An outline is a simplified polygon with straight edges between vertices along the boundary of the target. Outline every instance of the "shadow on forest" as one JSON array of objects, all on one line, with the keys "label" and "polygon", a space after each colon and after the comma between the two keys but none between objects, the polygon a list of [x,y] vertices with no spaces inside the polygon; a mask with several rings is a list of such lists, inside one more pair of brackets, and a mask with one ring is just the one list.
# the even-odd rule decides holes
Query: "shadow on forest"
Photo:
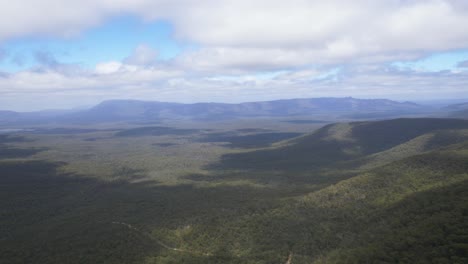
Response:
[{"label": "shadow on forest", "polygon": [[369,154],[379,152],[408,141],[416,137],[427,133],[441,131],[439,130],[460,129],[468,129],[468,120],[454,119],[426,118],[400,118],[396,119],[371,122],[357,122],[353,123],[352,136],[360,147],[363,154]]},{"label": "shadow on forest", "polygon": [[[328,134],[328,125],[312,134],[296,139],[292,139],[288,145],[267,149],[262,149],[245,152],[228,154],[223,155],[220,161],[206,166],[205,169],[212,171],[216,176],[211,180],[240,179],[246,179],[263,183],[271,182],[290,184],[301,184],[305,183],[318,184],[332,184],[355,175],[349,173],[344,170],[338,173],[336,169],[340,167],[340,162],[349,160],[356,156],[352,153],[347,153],[345,149],[350,147],[352,143],[344,142],[340,142],[336,140],[322,140]],[[196,175],[194,176],[186,176],[193,180],[203,180],[203,178]]]},{"label": "shadow on forest", "polygon": [[13,135],[5,134],[1,135],[0,136],[0,144],[5,143],[25,142],[28,142],[32,140],[30,140],[25,138],[25,137]]},{"label": "shadow on forest", "polygon": [[322,140],[327,135],[329,126],[326,126],[303,138],[299,138],[292,141],[288,145],[270,149],[264,149],[246,152],[223,155],[220,162],[207,167],[208,169],[219,170],[239,170],[297,172],[316,169],[334,163],[338,160],[345,160],[351,156],[343,152],[344,148],[348,147],[347,143],[339,142],[335,140]]},{"label": "shadow on forest", "polygon": [[25,158],[46,150],[48,149],[46,148],[22,148],[12,147],[5,144],[6,143],[28,142],[32,140],[30,140],[20,136],[2,135],[0,135],[0,159],[15,158]]},{"label": "shadow on forest", "polygon": [[[263,149],[223,155],[219,162],[204,167],[220,175],[217,179],[248,179],[263,182],[271,181],[305,183],[331,183],[348,178],[355,175],[352,171],[368,162],[363,157],[389,149],[424,134],[436,131],[439,136],[433,139],[429,144],[441,146],[466,140],[466,136],[459,136],[455,137],[450,133],[446,135],[438,131],[442,129],[463,129],[468,128],[468,121],[453,119],[442,119],[432,118],[410,119],[398,119],[373,122],[360,122],[350,123],[351,127],[348,131],[333,124],[324,126],[313,133],[290,141],[288,145],[269,149]],[[200,177],[195,176],[192,180],[201,180]]]},{"label": "shadow on forest", "polygon": [[[414,242],[413,237],[425,237],[417,246],[434,249],[428,254],[443,254],[457,250],[458,241],[463,238],[464,225],[461,216],[466,204],[466,182],[455,188],[440,188],[440,195],[431,191],[408,196],[401,202],[390,207],[369,207],[365,204],[358,202],[349,206],[319,207],[309,203],[294,204],[277,203],[285,197],[288,188],[255,188],[244,186],[219,186],[211,188],[196,187],[192,185],[161,186],[151,182],[130,183],[125,181],[106,182],[77,175],[59,173],[58,169],[65,164],[43,161],[0,161],[0,214],[1,218],[0,241],[0,256],[9,263],[142,263],[146,257],[169,253],[148,234],[153,228],[177,229],[187,226],[194,226],[198,228],[191,238],[219,248],[212,257],[206,257],[177,252],[170,256],[174,263],[242,263],[255,258],[261,263],[277,263],[292,250],[296,255],[315,256],[337,249],[352,250],[356,247],[368,247],[373,250],[369,243],[392,250],[362,251],[346,256],[356,258],[358,264],[371,255],[376,259],[386,259],[382,252],[393,252],[392,254],[408,254],[407,259],[418,260],[413,251],[400,250],[400,241],[405,240],[405,244]],[[251,255],[240,258],[229,253],[229,245],[238,241],[253,241]],[[456,234],[439,248],[431,246],[442,236],[426,236],[442,224],[448,234]],[[444,222],[456,227],[458,234],[450,231]],[[129,224],[137,229],[132,229],[114,222]],[[331,203],[335,198],[327,196]],[[425,222],[414,221],[415,217]],[[386,240],[385,245],[377,242]],[[311,262],[312,256],[305,262]]]},{"label": "shadow on forest", "polygon": [[[280,263],[292,251],[298,256],[306,256],[305,263],[311,263],[314,256],[321,256],[333,251],[345,261],[360,263],[370,260],[406,259],[408,263],[414,263],[423,258],[429,260],[435,256],[450,260],[451,255],[466,255],[466,249],[458,243],[465,238],[466,223],[463,219],[467,200],[467,182],[452,186],[408,195],[400,202],[389,207],[381,206],[373,207],[365,200],[346,199],[350,203],[344,204],[333,195],[322,196],[334,207],[318,206],[307,201],[299,203],[284,198],[302,194],[306,190],[287,184],[316,183],[324,187],[350,175],[320,176],[320,172],[338,161],[353,159],[353,155],[342,151],[352,143],[320,140],[329,132],[324,128],[307,137],[307,141],[278,148],[225,155],[221,161],[208,167],[216,176],[190,175],[185,177],[194,181],[216,181],[246,179],[253,181],[287,183],[265,188],[257,188],[244,185],[232,186],[219,184],[214,187],[201,187],[194,185],[161,186],[154,182],[129,183],[132,178],[143,172],[124,167],[116,168],[117,180],[109,182],[77,175],[60,173],[59,168],[66,164],[43,161],[28,161],[8,160],[0,161],[0,257],[10,263],[142,263],[147,256],[168,255],[169,263],[244,263],[253,260],[263,263]],[[163,249],[150,233],[153,229],[179,230],[187,226],[195,227],[193,233],[188,235],[188,242],[196,241],[199,247],[211,247],[212,257],[197,256]],[[468,170],[465,160],[460,156],[432,154],[427,160],[424,155],[410,159],[414,173],[422,173],[417,169],[424,168],[442,174],[464,173]],[[386,185],[363,185],[370,189],[363,192],[362,188],[348,188],[344,194],[352,197],[379,193]],[[243,258],[231,254],[229,250],[236,247],[244,247],[246,254]],[[0,137],[0,143],[11,143],[14,138]],[[422,250],[400,248],[410,244]],[[404,137],[394,135],[395,144]],[[130,224],[133,229],[114,222]],[[406,186],[406,182],[389,182]],[[238,241],[248,242],[245,246]]]},{"label": "shadow on forest", "polygon": [[[0,255],[10,263],[141,263],[144,257],[158,254],[162,247],[150,237],[149,231],[156,227],[174,229],[193,224],[202,224],[210,218],[231,219],[250,212],[259,198],[264,199],[263,207],[271,206],[277,194],[272,190],[260,191],[254,188],[235,186],[221,186],[214,188],[197,188],[191,185],[159,186],[152,182],[130,183],[122,180],[107,182],[75,175],[58,173],[58,168],[65,164],[43,161],[0,161],[0,204],[2,225],[0,231]],[[139,232],[111,222],[127,223],[138,228]],[[253,203],[251,207],[240,206],[249,203]]]}]

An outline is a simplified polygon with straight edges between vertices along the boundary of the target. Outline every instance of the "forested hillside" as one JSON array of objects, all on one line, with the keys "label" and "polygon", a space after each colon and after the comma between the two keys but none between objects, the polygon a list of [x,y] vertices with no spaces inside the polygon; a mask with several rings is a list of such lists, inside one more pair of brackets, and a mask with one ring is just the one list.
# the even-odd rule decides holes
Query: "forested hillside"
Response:
[{"label": "forested hillside", "polygon": [[371,122],[355,122],[326,125],[310,133],[286,132],[247,128],[226,129],[174,127],[140,127],[93,130],[49,129],[47,133],[29,132],[0,136],[0,263],[359,263],[468,263],[468,121],[455,119],[397,119]]}]

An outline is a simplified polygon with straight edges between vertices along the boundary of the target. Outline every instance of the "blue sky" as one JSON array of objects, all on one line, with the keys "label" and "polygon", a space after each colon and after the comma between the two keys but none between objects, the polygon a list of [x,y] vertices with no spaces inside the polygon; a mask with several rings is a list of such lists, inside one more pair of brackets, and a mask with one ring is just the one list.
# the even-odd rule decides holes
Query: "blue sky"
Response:
[{"label": "blue sky", "polygon": [[115,18],[97,27],[83,31],[79,35],[66,38],[60,38],[49,36],[40,36],[12,39],[4,42],[1,47],[3,51],[8,55],[0,62],[1,70],[10,73],[28,69],[37,65],[38,63],[34,56],[38,52],[45,52],[51,54],[60,62],[65,63],[79,64],[85,67],[92,68],[97,64],[104,61],[121,60],[130,55],[135,48],[141,44],[145,44],[158,51],[158,59],[162,60],[166,60],[174,58],[184,49],[189,48],[187,44],[176,41],[172,35],[173,31],[170,23],[162,21],[145,22],[136,17],[128,16]]},{"label": "blue sky", "polygon": [[305,1],[297,0],[283,1],[275,0],[239,1],[147,0],[89,1],[17,0],[14,5],[0,4],[0,109],[26,111],[50,108],[67,108],[94,104],[111,99],[137,99],[193,103],[202,101],[237,102],[303,97],[350,96],[361,98],[385,98],[400,100],[468,98],[468,28],[460,25],[468,25],[468,3],[452,0],[377,1],[355,0]]},{"label": "blue sky", "polygon": [[[86,30],[76,36],[65,38],[60,38],[48,36],[44,37],[39,36],[33,37],[12,39],[2,43],[3,58],[0,62],[1,71],[12,73],[31,68],[41,63],[36,60],[36,54],[40,52],[48,53],[62,63],[78,64],[91,69],[97,64],[104,61],[121,61],[130,55],[138,45],[143,44],[147,45],[158,52],[158,60],[168,60],[173,59],[183,51],[196,49],[196,45],[176,39],[173,35],[173,28],[170,22],[162,21],[145,22],[135,16],[124,16],[115,18],[98,27]],[[461,50],[443,51],[426,54],[414,60],[393,61],[391,65],[403,70],[427,71],[431,72],[459,70],[458,64],[468,60],[468,50],[460,49]],[[261,72],[257,77],[265,79],[265,73]]]},{"label": "blue sky", "polygon": [[461,70],[458,66],[461,62],[468,61],[468,50],[461,49],[463,50],[459,50],[440,52],[436,52],[428,55],[419,59],[410,61],[406,61],[394,62],[393,65],[398,67],[402,69],[407,69],[419,71],[427,71],[431,72],[446,71],[454,71]]}]

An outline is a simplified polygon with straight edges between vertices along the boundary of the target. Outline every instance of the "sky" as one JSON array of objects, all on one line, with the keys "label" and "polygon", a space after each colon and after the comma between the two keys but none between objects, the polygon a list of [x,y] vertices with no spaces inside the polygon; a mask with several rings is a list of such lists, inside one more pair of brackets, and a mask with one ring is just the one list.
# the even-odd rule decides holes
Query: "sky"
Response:
[{"label": "sky", "polygon": [[226,102],[231,103],[293,98],[332,97],[383,98],[414,101],[468,98],[468,1],[462,0],[287,0],[79,0],[0,0],[0,110],[31,111],[47,109],[76,108],[90,106],[109,99],[132,99],[189,103],[198,102]]}]

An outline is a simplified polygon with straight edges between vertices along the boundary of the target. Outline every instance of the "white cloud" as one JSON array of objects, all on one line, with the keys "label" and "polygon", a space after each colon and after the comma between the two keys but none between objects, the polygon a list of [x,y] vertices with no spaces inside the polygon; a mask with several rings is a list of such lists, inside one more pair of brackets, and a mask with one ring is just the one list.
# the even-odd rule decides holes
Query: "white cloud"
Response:
[{"label": "white cloud", "polygon": [[118,70],[99,73],[91,71],[78,75],[67,75],[52,70],[39,72],[33,71],[25,71],[0,77],[0,104],[4,109],[27,110],[62,107],[73,105],[90,105],[106,99],[138,99],[183,102],[215,101],[226,102],[235,102],[280,99],[285,98],[335,96],[350,96],[366,98],[387,98],[408,100],[459,97],[468,97],[468,71],[431,73],[405,71],[373,65],[347,66],[339,71],[328,68],[305,68],[296,70],[254,74],[236,74],[226,75],[190,74],[164,67],[163,65],[147,67],[133,66],[120,63]]},{"label": "white cloud", "polygon": [[149,46],[145,44],[142,44],[138,45],[130,56],[124,59],[124,63],[130,64],[133,65],[149,65],[156,62],[157,55],[157,51],[153,49]]},{"label": "white cloud", "polygon": [[[196,45],[198,50],[185,51],[176,58],[164,63],[156,61],[158,52],[146,45],[140,45],[124,60],[98,63],[94,69],[84,69],[74,65],[63,65],[47,54],[36,54],[44,67],[0,76],[0,105],[7,106],[23,100],[25,107],[33,107],[34,98],[45,98],[34,102],[39,109],[50,103],[58,104],[63,100],[91,103],[110,98],[134,98],[188,102],[203,101],[246,101],[298,97],[337,96],[415,98],[423,94],[433,97],[467,95],[468,77],[466,71],[446,73],[401,72],[380,67],[378,63],[414,59],[437,51],[447,51],[468,47],[468,2],[461,0],[383,0],[379,1],[357,0],[331,0],[327,1],[309,0],[236,0],[84,0],[80,1],[52,0],[22,0],[10,1],[0,0],[0,42],[14,38],[41,35],[72,37],[120,15],[135,15],[145,20],[166,20],[174,27],[174,37]],[[343,65],[344,70],[330,76],[326,74],[337,65]],[[23,58],[9,53],[9,59],[21,64]],[[260,72],[281,72],[266,78]]]},{"label": "white cloud", "polygon": [[95,67],[95,72],[98,74],[110,74],[118,72],[123,66],[124,65],[120,62],[116,61],[109,61],[111,62],[106,62],[98,63]]},{"label": "white cloud", "polygon": [[203,1],[187,0],[112,0],[81,1],[47,0],[17,0],[0,3],[0,39],[37,34],[51,34],[61,36],[69,36],[96,25],[113,16],[125,14],[134,14],[148,20],[165,19],[174,25],[176,36],[207,47],[239,49],[239,48],[284,50],[307,49],[319,57],[342,58],[379,53],[425,50],[445,50],[466,47],[468,43],[468,28],[463,25],[468,25],[468,10],[466,2],[453,0],[413,0],[409,1],[393,0],[372,1],[364,0],[331,0],[327,1],[311,0],[258,0],[254,1],[246,0],[207,0]]},{"label": "white cloud", "polygon": [[229,4],[219,1],[210,7],[202,5],[193,12],[189,11],[185,17],[178,17],[176,13],[172,19],[175,23],[178,36],[202,44],[201,50],[187,56],[187,62],[208,69],[219,67],[243,69],[259,68],[266,70],[281,67],[300,66],[310,64],[329,64],[368,61],[378,62],[417,57],[428,52],[449,50],[468,47],[468,28],[461,25],[468,25],[468,13],[466,9],[459,8],[457,2],[437,0],[421,1],[367,1],[363,0],[351,1],[308,1],[292,0],[290,1],[236,1]]}]

